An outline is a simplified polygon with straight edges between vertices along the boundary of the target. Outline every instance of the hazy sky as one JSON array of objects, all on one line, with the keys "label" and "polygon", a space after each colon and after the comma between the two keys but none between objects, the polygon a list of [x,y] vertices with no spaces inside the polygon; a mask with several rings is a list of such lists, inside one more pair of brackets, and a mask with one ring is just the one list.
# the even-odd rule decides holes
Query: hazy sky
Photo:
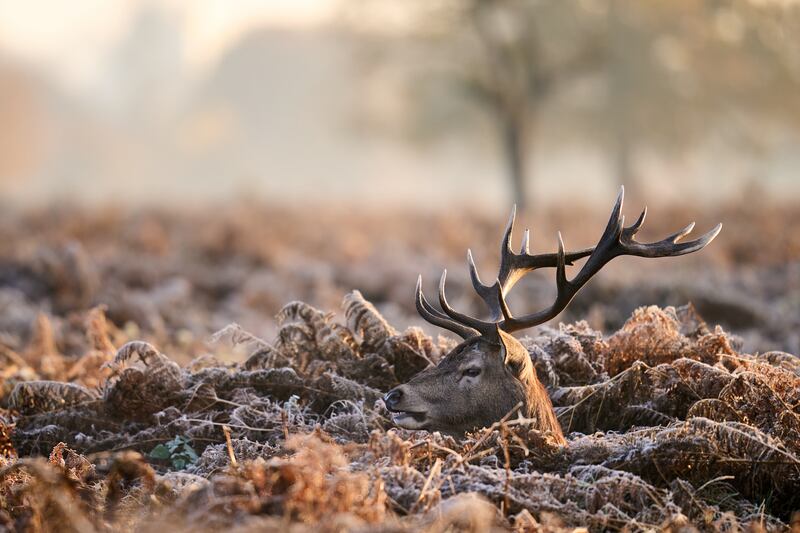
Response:
[{"label": "hazy sky", "polygon": [[[274,199],[323,198],[327,200],[418,205],[422,196],[434,205],[440,197],[485,205],[502,205],[507,197],[502,155],[493,139],[470,145],[457,135],[420,149],[394,137],[364,132],[351,126],[366,93],[351,51],[331,32],[261,32],[253,42],[240,39],[258,27],[313,29],[340,18],[344,0],[0,0],[0,69],[8,58],[24,67],[22,79],[33,69],[32,87],[57,85],[57,90],[31,91],[31,114],[21,116],[13,99],[0,100],[11,119],[1,123],[0,154],[18,153],[18,146],[31,146],[26,160],[0,175],[0,192],[18,200],[45,201],[71,194],[92,199],[124,198],[128,201],[185,198],[188,190],[215,200],[226,194],[259,194]],[[686,176],[695,196],[720,198],[719,183],[725,183],[724,192],[735,192],[734,182],[765,176],[775,191],[800,190],[798,149],[794,143],[774,146],[760,158],[735,157],[711,143],[681,158],[643,160],[641,164],[650,191],[665,198],[675,190],[674,175]],[[557,196],[613,197],[616,182],[602,148],[573,145],[560,150],[535,150],[531,163],[533,196],[557,201]],[[368,18],[383,32],[403,26],[408,5],[401,0],[386,0],[387,10]],[[223,55],[232,58],[220,79],[218,62]]]},{"label": "hazy sky", "polygon": [[126,32],[132,20],[142,8],[155,5],[171,14],[182,29],[185,60],[189,68],[201,69],[214,62],[230,43],[245,31],[255,26],[308,27],[323,23],[333,15],[338,0],[157,0],[0,0],[0,52],[36,66],[67,86],[80,90],[95,83],[97,77],[102,75],[107,54]]}]

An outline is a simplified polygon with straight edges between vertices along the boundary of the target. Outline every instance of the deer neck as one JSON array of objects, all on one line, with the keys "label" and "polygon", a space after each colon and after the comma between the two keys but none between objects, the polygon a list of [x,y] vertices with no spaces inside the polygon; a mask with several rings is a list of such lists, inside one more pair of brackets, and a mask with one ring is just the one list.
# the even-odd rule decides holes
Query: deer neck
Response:
[{"label": "deer neck", "polygon": [[532,364],[522,372],[520,379],[525,391],[527,416],[537,421],[538,428],[544,433],[549,433],[557,444],[562,445],[566,444],[566,440],[552,405],[548,392],[537,376],[535,369]]}]

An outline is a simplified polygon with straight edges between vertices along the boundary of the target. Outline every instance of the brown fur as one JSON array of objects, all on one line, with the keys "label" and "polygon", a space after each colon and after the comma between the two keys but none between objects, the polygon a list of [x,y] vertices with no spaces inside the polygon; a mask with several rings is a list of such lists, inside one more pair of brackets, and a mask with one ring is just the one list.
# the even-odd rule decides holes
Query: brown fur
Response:
[{"label": "brown fur", "polygon": [[[514,410],[521,403],[521,414],[535,420],[537,429],[549,433],[561,445],[566,442],[546,390],[538,379],[527,350],[512,336],[502,332],[499,336],[500,342],[493,342],[481,337],[467,340],[455,348],[434,367],[422,371],[405,384],[395,388],[387,394],[384,400],[393,413],[395,424],[410,429],[423,429],[457,435],[476,429],[489,426]],[[469,376],[466,372],[479,368],[478,376]]]},{"label": "brown fur", "polygon": [[522,383],[526,398],[525,406],[528,418],[535,419],[539,430],[550,433],[559,444],[567,444],[546,389],[539,380],[529,354],[522,344],[509,334],[498,330],[505,354],[504,361],[507,367],[511,364],[519,364],[519,368],[513,377]]}]

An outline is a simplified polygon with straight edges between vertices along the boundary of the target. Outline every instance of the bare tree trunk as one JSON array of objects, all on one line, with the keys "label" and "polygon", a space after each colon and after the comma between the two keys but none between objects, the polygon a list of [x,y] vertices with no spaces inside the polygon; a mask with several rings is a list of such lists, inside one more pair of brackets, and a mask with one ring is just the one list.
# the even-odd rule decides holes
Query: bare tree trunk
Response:
[{"label": "bare tree trunk", "polygon": [[524,211],[527,206],[527,188],[526,179],[527,175],[526,152],[526,144],[527,136],[526,119],[522,111],[510,111],[505,113],[501,120],[503,149],[506,161],[507,171],[510,181],[513,200],[516,204],[519,211]]},{"label": "bare tree trunk", "polygon": [[[497,14],[495,3],[481,1],[472,2],[470,11],[475,29],[485,51],[489,76],[488,85],[492,111],[496,117],[513,198],[519,211],[523,211],[527,206],[526,167],[526,155],[528,116],[528,101],[530,94],[531,66],[527,64],[526,56],[507,41],[508,34],[498,35],[496,19],[492,14]],[[533,29],[527,29],[529,41]]]}]

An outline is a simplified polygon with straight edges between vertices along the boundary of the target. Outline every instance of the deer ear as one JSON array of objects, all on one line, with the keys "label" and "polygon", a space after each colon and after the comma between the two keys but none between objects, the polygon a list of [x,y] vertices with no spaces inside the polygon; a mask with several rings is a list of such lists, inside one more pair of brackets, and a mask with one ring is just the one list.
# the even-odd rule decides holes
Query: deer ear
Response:
[{"label": "deer ear", "polygon": [[503,360],[505,365],[511,369],[515,375],[520,375],[524,369],[531,365],[529,353],[522,344],[515,338],[498,327],[497,332],[500,343],[501,349],[500,355]]}]

